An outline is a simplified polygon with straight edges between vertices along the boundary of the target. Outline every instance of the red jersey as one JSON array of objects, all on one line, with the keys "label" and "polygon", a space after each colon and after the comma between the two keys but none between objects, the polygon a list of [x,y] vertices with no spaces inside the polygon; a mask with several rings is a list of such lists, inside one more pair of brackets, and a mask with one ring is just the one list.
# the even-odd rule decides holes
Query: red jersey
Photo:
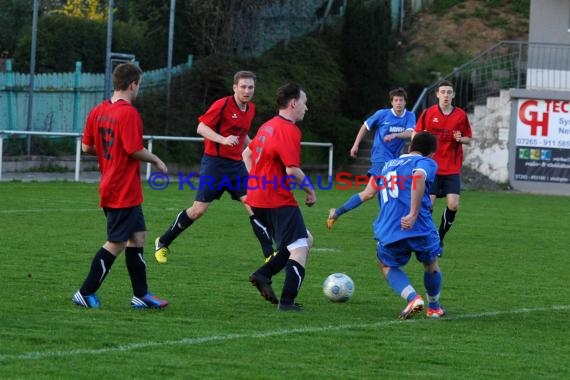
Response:
[{"label": "red jersey", "polygon": [[139,113],[134,106],[124,99],[113,103],[107,100],[94,108],[89,114],[84,131],[82,142],[86,145],[95,146],[101,177],[99,190],[101,207],[116,208],[126,208],[140,205],[143,201],[141,180],[139,172],[140,168],[139,160],[129,156],[133,153],[143,149],[143,124]]},{"label": "red jersey", "polygon": [[444,115],[438,104],[436,104],[424,110],[418,120],[415,129],[416,132],[427,131],[433,134],[437,137],[437,149],[433,158],[438,165],[437,175],[445,175],[460,174],[463,160],[463,151],[462,144],[456,141],[453,135],[453,131],[460,131],[462,136],[471,138],[472,134],[471,127],[465,111],[455,106],[449,115]]},{"label": "red jersey", "polygon": [[217,143],[204,138],[205,149],[204,153],[211,156],[225,158],[237,161],[241,161],[244,144],[250,129],[255,113],[255,106],[252,102],[248,102],[245,111],[242,111],[237,104],[233,96],[227,96],[214,102],[206,112],[198,118],[198,121],[203,123],[217,133],[225,137],[234,135],[239,137],[239,143],[235,146],[228,146]]},{"label": "red jersey", "polygon": [[256,135],[249,145],[249,148],[252,152],[252,164],[250,169],[246,203],[253,207],[264,208],[277,208],[285,206],[299,206],[291,189],[296,185],[293,179],[287,177],[286,166],[300,167],[301,162],[301,131],[294,123],[280,116],[276,116],[261,126]]}]

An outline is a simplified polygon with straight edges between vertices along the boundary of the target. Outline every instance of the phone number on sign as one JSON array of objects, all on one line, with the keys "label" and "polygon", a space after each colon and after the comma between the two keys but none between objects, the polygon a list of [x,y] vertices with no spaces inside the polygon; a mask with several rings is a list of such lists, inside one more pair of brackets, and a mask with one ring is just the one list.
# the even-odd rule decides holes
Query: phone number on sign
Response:
[{"label": "phone number on sign", "polygon": [[570,140],[565,140],[543,139],[519,138],[517,138],[516,141],[517,146],[533,146],[542,147],[563,148],[570,149]]},{"label": "phone number on sign", "polygon": [[539,143],[538,139],[522,138],[517,138],[516,140],[516,144],[519,146],[538,146],[539,144]]},{"label": "phone number on sign", "polygon": [[548,180],[548,177],[546,176],[533,175],[521,174],[515,174],[515,180],[522,180],[539,181],[543,181],[543,182]]},{"label": "phone number on sign", "polygon": [[570,140],[561,140],[543,139],[541,145],[542,146],[546,147],[561,148],[570,148]]}]

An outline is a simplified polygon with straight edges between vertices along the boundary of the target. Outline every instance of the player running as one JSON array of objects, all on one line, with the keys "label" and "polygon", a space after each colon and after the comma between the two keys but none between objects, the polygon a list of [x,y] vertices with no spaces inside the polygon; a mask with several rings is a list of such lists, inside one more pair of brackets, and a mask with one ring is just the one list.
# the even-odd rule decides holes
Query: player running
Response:
[{"label": "player running", "polygon": [[412,139],[409,154],[403,154],[399,158],[387,162],[378,181],[380,212],[374,224],[374,236],[377,241],[377,258],[385,279],[394,292],[407,301],[407,305],[399,315],[399,319],[407,319],[424,309],[424,300],[415,290],[402,267],[410,261],[412,251],[424,267],[424,285],[427,292],[428,302],[427,316],[431,318],[439,318],[446,314],[439,302],[442,280],[442,276],[438,261],[438,256],[441,250],[439,237],[430,212],[431,202],[429,194],[435,179],[437,165],[432,158],[437,146],[436,137],[428,132],[420,132]]},{"label": "player running", "polygon": [[356,158],[360,143],[368,131],[373,131],[374,137],[371,154],[371,166],[368,172],[369,181],[365,189],[347,199],[343,205],[337,208],[330,209],[327,221],[327,227],[331,229],[340,216],[359,206],[364,202],[373,199],[376,193],[374,186],[375,181],[374,177],[380,174],[385,162],[398,157],[402,150],[406,141],[410,139],[416,123],[415,115],[406,109],[407,94],[403,88],[397,88],[389,92],[390,102],[393,108],[385,108],[377,111],[363,123],[356,137],[350,152],[351,158]]}]

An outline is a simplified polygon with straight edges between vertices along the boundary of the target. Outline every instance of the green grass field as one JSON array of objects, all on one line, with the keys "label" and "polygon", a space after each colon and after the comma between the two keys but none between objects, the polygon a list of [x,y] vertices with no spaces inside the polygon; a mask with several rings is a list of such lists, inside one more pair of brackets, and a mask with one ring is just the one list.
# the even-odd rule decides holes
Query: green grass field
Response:
[{"label": "green grass field", "polygon": [[[395,319],[405,304],[387,286],[377,267],[371,225],[378,208],[375,200],[340,218],[332,232],[324,227],[328,208],[337,206],[355,191],[320,191],[314,208],[302,207],[307,225],[316,239],[298,301],[305,305],[303,313],[280,313],[262,299],[246,278],[263,260],[242,206],[226,197],[212,205],[207,215],[174,242],[168,264],[159,266],[154,260],[152,242],[166,228],[179,209],[191,204],[195,192],[177,190],[174,183],[165,191],[154,191],[145,186],[145,214],[149,232],[146,249],[150,290],[172,303],[165,311],[130,309],[131,288],[122,255],[98,292],[103,308],[89,311],[72,305],[71,298],[87,273],[92,256],[105,239],[105,222],[95,184],[2,182],[0,186],[0,232],[1,236],[0,293],[0,379],[70,378],[288,379],[379,379],[406,378],[485,379],[570,379],[568,320],[570,316],[570,302],[567,296],[570,262],[568,225],[570,198],[509,193],[465,192],[455,225],[446,238],[446,251],[441,263],[444,279],[441,301],[449,315],[442,321],[429,320],[423,315],[407,322]],[[346,304],[332,304],[324,298],[321,287],[323,280],[332,272],[346,272],[356,283],[355,297]],[[421,264],[412,261],[406,269],[416,288],[424,294]],[[279,295],[283,276],[274,278],[274,287]],[[437,204],[437,220],[444,204]]]}]

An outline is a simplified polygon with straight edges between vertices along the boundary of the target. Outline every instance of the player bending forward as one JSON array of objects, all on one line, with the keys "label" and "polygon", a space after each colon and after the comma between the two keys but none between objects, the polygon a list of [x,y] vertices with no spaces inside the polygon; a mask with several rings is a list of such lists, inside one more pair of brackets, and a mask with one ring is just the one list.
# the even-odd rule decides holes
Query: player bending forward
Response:
[{"label": "player bending forward", "polygon": [[424,300],[416,291],[402,268],[410,261],[412,251],[424,267],[424,285],[427,292],[428,303],[427,316],[431,318],[439,318],[446,314],[439,302],[442,280],[438,259],[441,249],[438,232],[433,222],[431,213],[430,188],[434,182],[438,164],[431,158],[438,147],[436,137],[428,132],[422,132],[415,135],[411,142],[410,153],[402,155],[397,159],[387,162],[378,181],[380,212],[374,224],[374,237],[378,241],[377,256],[380,267],[389,286],[406,301],[407,305],[399,315],[399,319],[407,319],[424,309]]}]

